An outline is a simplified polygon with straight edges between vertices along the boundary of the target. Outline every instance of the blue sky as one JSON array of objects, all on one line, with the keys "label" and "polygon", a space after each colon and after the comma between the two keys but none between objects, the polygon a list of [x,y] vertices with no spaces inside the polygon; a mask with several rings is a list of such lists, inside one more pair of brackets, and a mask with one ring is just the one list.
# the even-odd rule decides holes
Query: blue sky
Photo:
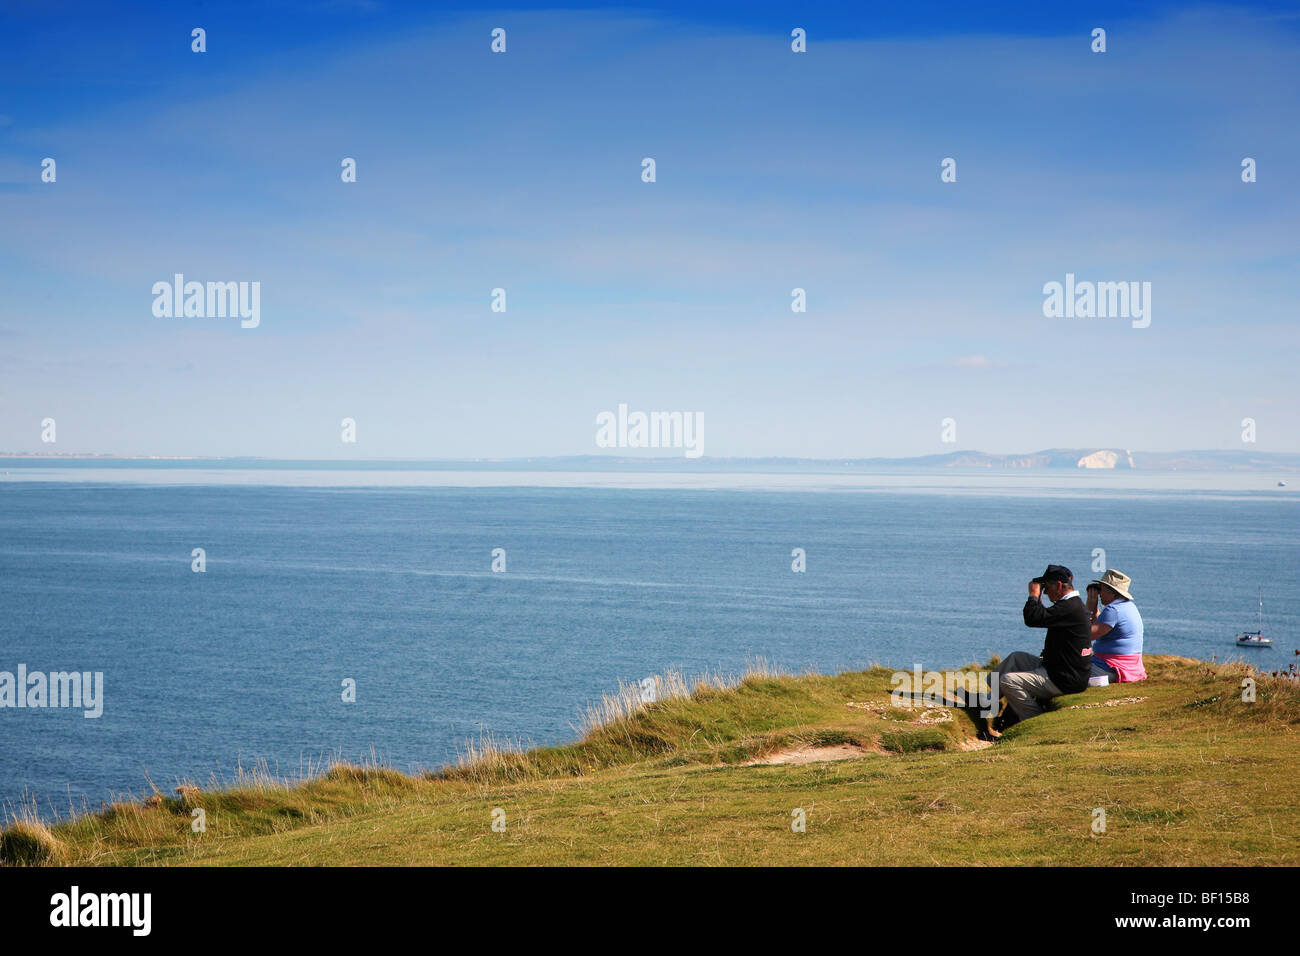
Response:
[{"label": "blue sky", "polygon": [[[999,451],[1090,445],[1152,449],[1241,447],[1241,419],[1257,420],[1258,450],[1300,451],[1296,263],[1300,245],[1300,19],[1293,6],[1004,5],[969,12],[945,3],[863,11],[862,5],[651,5],[619,11],[588,4],[475,11],[370,2],[117,6],[18,2],[0,15],[0,450],[291,457],[479,457],[595,453],[595,415],[618,406],[703,413],[706,455],[872,456],[941,453],[940,419],[956,419],[959,447]],[[179,271],[189,279],[261,282],[261,324],[153,316],[151,286]],[[1136,330],[1124,318],[1045,319],[1042,286],[1070,272],[1085,280],[1152,282],[1152,324]],[[489,52],[490,29],[507,28],[508,53]],[[807,28],[809,52],[791,53],[789,31]],[[340,443],[341,418],[357,420],[357,444]],[[207,29],[207,53],[189,52],[193,26]],[[357,159],[358,182],[340,182],[341,158]],[[43,418],[57,420],[58,444],[40,443]],[[957,183],[940,183],[942,158],[957,159]],[[808,312],[790,312],[792,288],[807,289]],[[1107,29],[1107,53],[1089,51],[1094,26]],[[57,183],[39,181],[45,156],[57,159]],[[1257,160],[1258,182],[1241,183],[1240,161]],[[494,287],[507,289],[508,312],[489,310]],[[657,182],[640,181],[645,156],[657,160]]]}]

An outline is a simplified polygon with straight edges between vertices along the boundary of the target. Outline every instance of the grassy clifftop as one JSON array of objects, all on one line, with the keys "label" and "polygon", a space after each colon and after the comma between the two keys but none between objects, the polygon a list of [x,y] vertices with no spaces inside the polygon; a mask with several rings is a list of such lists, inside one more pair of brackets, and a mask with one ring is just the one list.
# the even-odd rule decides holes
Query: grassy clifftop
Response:
[{"label": "grassy clifftop", "polygon": [[[6,863],[117,865],[410,864],[888,864],[1247,865],[1300,863],[1300,685],[1251,674],[1241,665],[1212,665],[1182,658],[1149,657],[1147,682],[1096,689],[1059,700],[1055,711],[1015,727],[995,746],[983,747],[964,712],[890,707],[891,672],[882,668],[833,676],[752,674],[733,686],[664,684],[659,702],[645,706],[630,692],[611,698],[589,713],[583,738],[571,745],[514,752],[483,741],[456,767],[418,777],[379,767],[338,766],[296,787],[258,778],[215,793],[190,789],[48,827],[34,820],[13,821],[0,837],[0,860]],[[1256,702],[1241,701],[1244,676],[1257,680]],[[206,830],[193,832],[194,810],[202,810]]]}]

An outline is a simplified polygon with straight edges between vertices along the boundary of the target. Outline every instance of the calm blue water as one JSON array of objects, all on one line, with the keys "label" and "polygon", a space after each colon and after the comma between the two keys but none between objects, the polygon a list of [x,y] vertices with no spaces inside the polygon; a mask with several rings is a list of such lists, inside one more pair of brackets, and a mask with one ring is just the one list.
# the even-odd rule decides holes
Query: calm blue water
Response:
[{"label": "calm blue water", "polygon": [[[1133,575],[1151,652],[1289,662],[1300,643],[1299,508],[1296,498],[1259,491],[1194,494],[1140,490],[1035,494],[1028,488],[957,492],[546,488],[192,486],[22,481],[0,482],[0,669],[104,671],[105,713],[97,721],[70,710],[0,710],[0,804],[16,804],[27,792],[47,815],[147,789],[146,774],[162,788],[264,760],[284,775],[333,754],[356,760],[374,753],[401,769],[431,768],[453,757],[456,744],[484,729],[541,744],[569,740],[581,706],[625,680],[664,671],[739,670],[756,655],[793,670],[835,671],[869,664],[951,666],[1042,643],[1019,622],[1025,581],[1051,560],[1089,578],[1093,547],[1105,547],[1109,564]],[[1231,637],[1256,621],[1256,588],[1265,588],[1265,626],[1280,646],[1272,651],[1236,651]],[[789,570],[794,546],[808,551],[807,574]],[[508,572],[491,573],[491,550],[506,548]],[[340,681],[356,679],[358,702],[342,703]],[[190,553],[206,548],[207,573],[192,574]]]}]

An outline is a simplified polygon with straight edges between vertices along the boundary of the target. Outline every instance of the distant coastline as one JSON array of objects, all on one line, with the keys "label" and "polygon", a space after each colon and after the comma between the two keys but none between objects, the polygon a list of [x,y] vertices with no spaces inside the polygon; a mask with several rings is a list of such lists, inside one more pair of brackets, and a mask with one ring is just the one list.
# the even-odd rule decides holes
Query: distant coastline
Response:
[{"label": "distant coastline", "polygon": [[357,469],[601,471],[650,470],[697,472],[812,472],[875,469],[1029,471],[1037,470],[1110,471],[1300,472],[1300,453],[1229,450],[1197,450],[1157,452],[1107,448],[1057,448],[1017,454],[997,454],[978,451],[959,451],[921,456],[890,458],[702,457],[690,460],[679,455],[648,456],[586,455],[450,459],[446,458],[269,458],[253,456],[139,456],[98,453],[54,453],[0,452],[0,467],[4,462],[55,464],[84,462],[108,468],[117,462],[138,467],[142,463],[188,463],[215,468],[343,467]]}]

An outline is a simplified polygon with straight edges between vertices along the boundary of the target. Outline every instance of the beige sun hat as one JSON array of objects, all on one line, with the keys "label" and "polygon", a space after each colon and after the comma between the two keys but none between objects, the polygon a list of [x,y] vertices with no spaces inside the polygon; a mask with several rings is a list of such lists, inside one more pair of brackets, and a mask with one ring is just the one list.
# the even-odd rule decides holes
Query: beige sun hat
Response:
[{"label": "beige sun hat", "polygon": [[1128,589],[1132,583],[1132,579],[1118,570],[1108,569],[1100,579],[1094,580],[1093,584],[1103,585],[1113,590],[1121,597],[1128,600],[1134,600]]}]

